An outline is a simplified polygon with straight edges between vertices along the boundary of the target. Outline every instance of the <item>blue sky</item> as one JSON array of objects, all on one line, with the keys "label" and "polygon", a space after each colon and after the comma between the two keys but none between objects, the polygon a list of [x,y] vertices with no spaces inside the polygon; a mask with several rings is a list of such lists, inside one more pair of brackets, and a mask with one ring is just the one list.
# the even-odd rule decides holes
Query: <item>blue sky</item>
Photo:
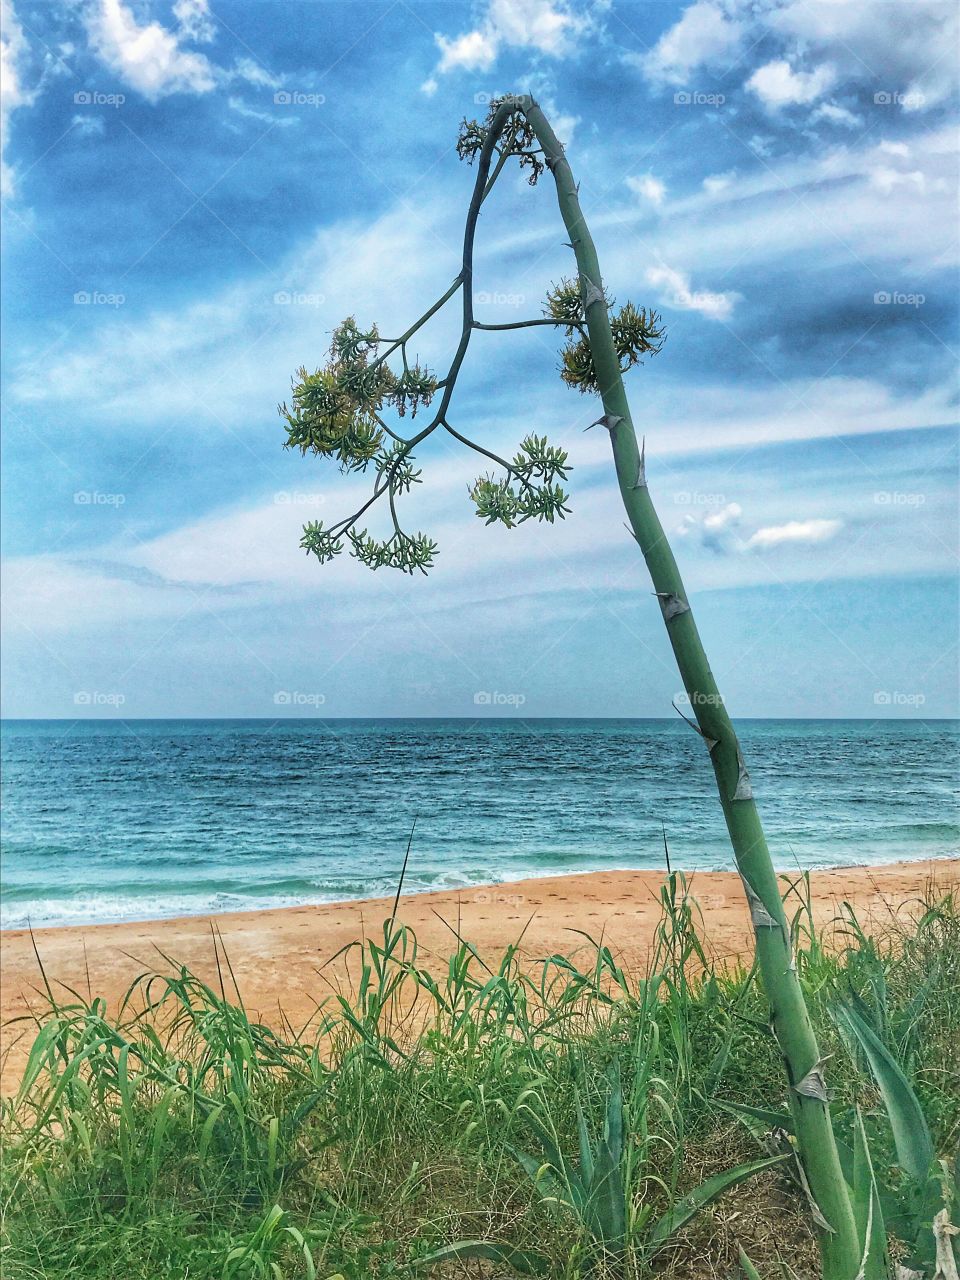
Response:
[{"label": "blue sky", "polygon": [[[347,557],[321,568],[297,548],[302,522],[346,513],[364,485],[326,463],[284,452],[276,408],[297,365],[322,363],[332,327],[348,313],[397,333],[428,307],[456,275],[471,173],[454,151],[460,117],[482,115],[491,94],[534,92],[566,143],[611,294],[662,310],[669,332],[664,352],[627,377],[634,418],[646,435],[650,487],[675,546],[719,682],[735,715],[957,715],[956,160],[955,5],[931,0],[718,0],[568,4],[560,0],[482,0],[476,4],[175,0],[4,0],[5,371],[4,376],[4,713],[10,716],[353,715],[668,715],[679,685],[641,561],[623,526],[606,438],[583,430],[597,410],[557,378],[557,343],[544,331],[476,337],[457,391],[455,426],[503,453],[533,429],[570,450],[572,514],[561,527],[484,528],[465,495],[477,461],[434,439],[420,457],[426,483],[405,500],[408,522],[440,543],[430,578],[370,572]],[[532,189],[509,169],[480,221],[476,285],[478,318],[494,323],[537,316],[547,286],[572,268],[550,183]],[[424,332],[418,354],[444,368],[459,320],[444,313]]]}]

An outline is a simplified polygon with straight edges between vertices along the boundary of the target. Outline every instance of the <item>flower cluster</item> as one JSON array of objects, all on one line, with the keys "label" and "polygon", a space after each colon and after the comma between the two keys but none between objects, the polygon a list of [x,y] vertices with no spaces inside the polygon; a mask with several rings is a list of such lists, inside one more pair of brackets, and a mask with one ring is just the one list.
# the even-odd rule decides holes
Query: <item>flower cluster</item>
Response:
[{"label": "flower cluster", "polygon": [[[519,106],[509,116],[494,147],[500,160],[514,156],[518,157],[521,169],[529,169],[528,185],[534,186],[546,167],[540,149],[535,146],[536,137],[533,129]],[[487,116],[484,122],[463,119],[456,147],[459,157],[471,163],[482,149],[492,122],[501,106],[518,100],[509,96],[491,99]]]},{"label": "flower cluster", "polygon": [[570,511],[566,504],[568,498],[559,481],[566,480],[570,469],[565,450],[548,445],[546,438],[530,435],[521,444],[516,456],[506,466],[506,477],[498,478],[488,474],[478,478],[470,490],[470,495],[477,508],[477,515],[488,524],[499,522],[510,528],[533,517],[552,523],[556,517],[563,518]]},{"label": "flower cluster", "polygon": [[345,471],[365,469],[380,453],[385,435],[378,416],[385,404],[392,405],[401,417],[409,410],[413,417],[421,406],[429,404],[438,385],[435,376],[418,364],[408,365],[405,359],[403,372],[398,376],[376,352],[381,342],[376,326],[362,332],[351,316],[335,329],[326,366],[311,373],[301,366],[292,384],[292,408],[283,403],[278,407],[287,432],[286,446],[336,459]]},{"label": "flower cluster", "polygon": [[[588,336],[584,331],[586,319],[581,281],[563,279],[548,291],[543,314],[564,326],[567,337],[571,340],[561,353],[561,378],[570,386],[584,392],[599,392],[599,386]],[[666,337],[661,318],[657,312],[635,307],[633,303],[627,302],[610,319],[611,330],[622,373],[636,365],[643,354],[658,354]],[[614,304],[605,297],[604,303],[608,308]]]}]

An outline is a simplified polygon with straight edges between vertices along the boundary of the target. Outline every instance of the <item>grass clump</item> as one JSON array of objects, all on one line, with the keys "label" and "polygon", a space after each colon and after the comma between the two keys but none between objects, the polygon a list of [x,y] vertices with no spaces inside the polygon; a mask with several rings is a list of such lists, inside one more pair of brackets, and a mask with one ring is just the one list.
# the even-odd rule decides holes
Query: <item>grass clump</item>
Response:
[{"label": "grass clump", "polygon": [[[779,1057],[753,971],[714,965],[701,940],[695,905],[678,873],[664,885],[662,921],[648,974],[627,975],[606,945],[586,939],[578,954],[523,961],[513,946],[494,969],[462,941],[441,974],[421,963],[414,934],[394,924],[344,957],[346,976],[307,1028],[276,1031],[251,1019],[219,948],[220,982],[212,987],[170,961],[166,976],[146,974],[134,984],[120,1010],[109,1016],[102,1001],[50,989],[19,1095],[4,1104],[2,1273],[7,1279],[215,1280],[550,1275],[560,1279],[739,1276],[741,1247],[761,1276],[780,1276],[778,1254],[801,1279],[818,1275],[810,1213],[788,1130],[729,1108],[729,1104],[779,1114],[784,1108]],[[852,1145],[862,1116],[880,1189],[893,1195],[903,1177],[878,1088],[835,1010],[844,1001],[890,1050],[920,1102],[938,1155],[950,1156],[960,1135],[960,912],[950,897],[870,936],[848,911],[828,949],[800,910],[794,922],[798,972],[830,1064],[840,1139]],[[743,1181],[729,1171],[765,1163],[763,1171]],[[704,1198],[696,1190],[718,1178],[724,1193]]]}]

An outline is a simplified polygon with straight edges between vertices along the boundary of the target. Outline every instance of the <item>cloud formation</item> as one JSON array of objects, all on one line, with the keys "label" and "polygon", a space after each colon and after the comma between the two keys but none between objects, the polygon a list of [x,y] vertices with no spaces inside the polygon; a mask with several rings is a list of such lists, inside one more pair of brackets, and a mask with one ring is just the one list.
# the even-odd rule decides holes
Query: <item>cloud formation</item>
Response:
[{"label": "cloud formation", "polygon": [[839,532],[842,527],[842,521],[835,519],[810,519],[789,521],[783,524],[763,527],[759,529],[746,541],[747,549],[769,549],[790,544],[819,544],[833,539]]},{"label": "cloud formation", "polygon": [[181,41],[209,40],[213,33],[205,0],[180,0],[174,11],[181,24],[174,33],[155,20],[141,26],[131,9],[121,0],[95,0],[84,16],[92,47],[104,64],[117,74],[124,83],[154,103],[166,95],[185,92],[196,94],[209,93],[217,83],[215,69],[203,54],[182,48]]},{"label": "cloud formation", "polygon": [[587,20],[563,0],[489,0],[485,15],[476,27],[452,39],[440,33],[435,38],[441,54],[436,73],[444,74],[454,70],[483,71],[491,69],[503,49],[527,49],[554,57],[563,57],[572,51],[574,39],[587,25]]},{"label": "cloud formation", "polygon": [[835,82],[836,74],[832,67],[822,66],[809,72],[795,71],[785,59],[778,59],[759,67],[746,82],[746,87],[756,94],[765,105],[775,109],[791,105],[799,105],[811,103],[821,96]]}]

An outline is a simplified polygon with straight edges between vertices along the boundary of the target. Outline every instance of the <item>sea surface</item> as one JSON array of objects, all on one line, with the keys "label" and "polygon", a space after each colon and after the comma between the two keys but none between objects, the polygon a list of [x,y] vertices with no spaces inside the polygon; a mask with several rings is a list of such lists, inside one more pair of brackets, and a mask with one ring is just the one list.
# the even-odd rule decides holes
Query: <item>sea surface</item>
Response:
[{"label": "sea surface", "polygon": [[[664,866],[664,831],[674,867],[725,869],[732,863],[708,761],[700,739],[679,720],[313,720],[5,721],[2,727],[3,804],[2,927],[72,924],[280,906],[394,893],[411,827],[417,819],[404,892],[451,888],[554,873]],[[958,852],[957,721],[739,721],[738,728],[776,863],[784,869],[954,855]]]}]

